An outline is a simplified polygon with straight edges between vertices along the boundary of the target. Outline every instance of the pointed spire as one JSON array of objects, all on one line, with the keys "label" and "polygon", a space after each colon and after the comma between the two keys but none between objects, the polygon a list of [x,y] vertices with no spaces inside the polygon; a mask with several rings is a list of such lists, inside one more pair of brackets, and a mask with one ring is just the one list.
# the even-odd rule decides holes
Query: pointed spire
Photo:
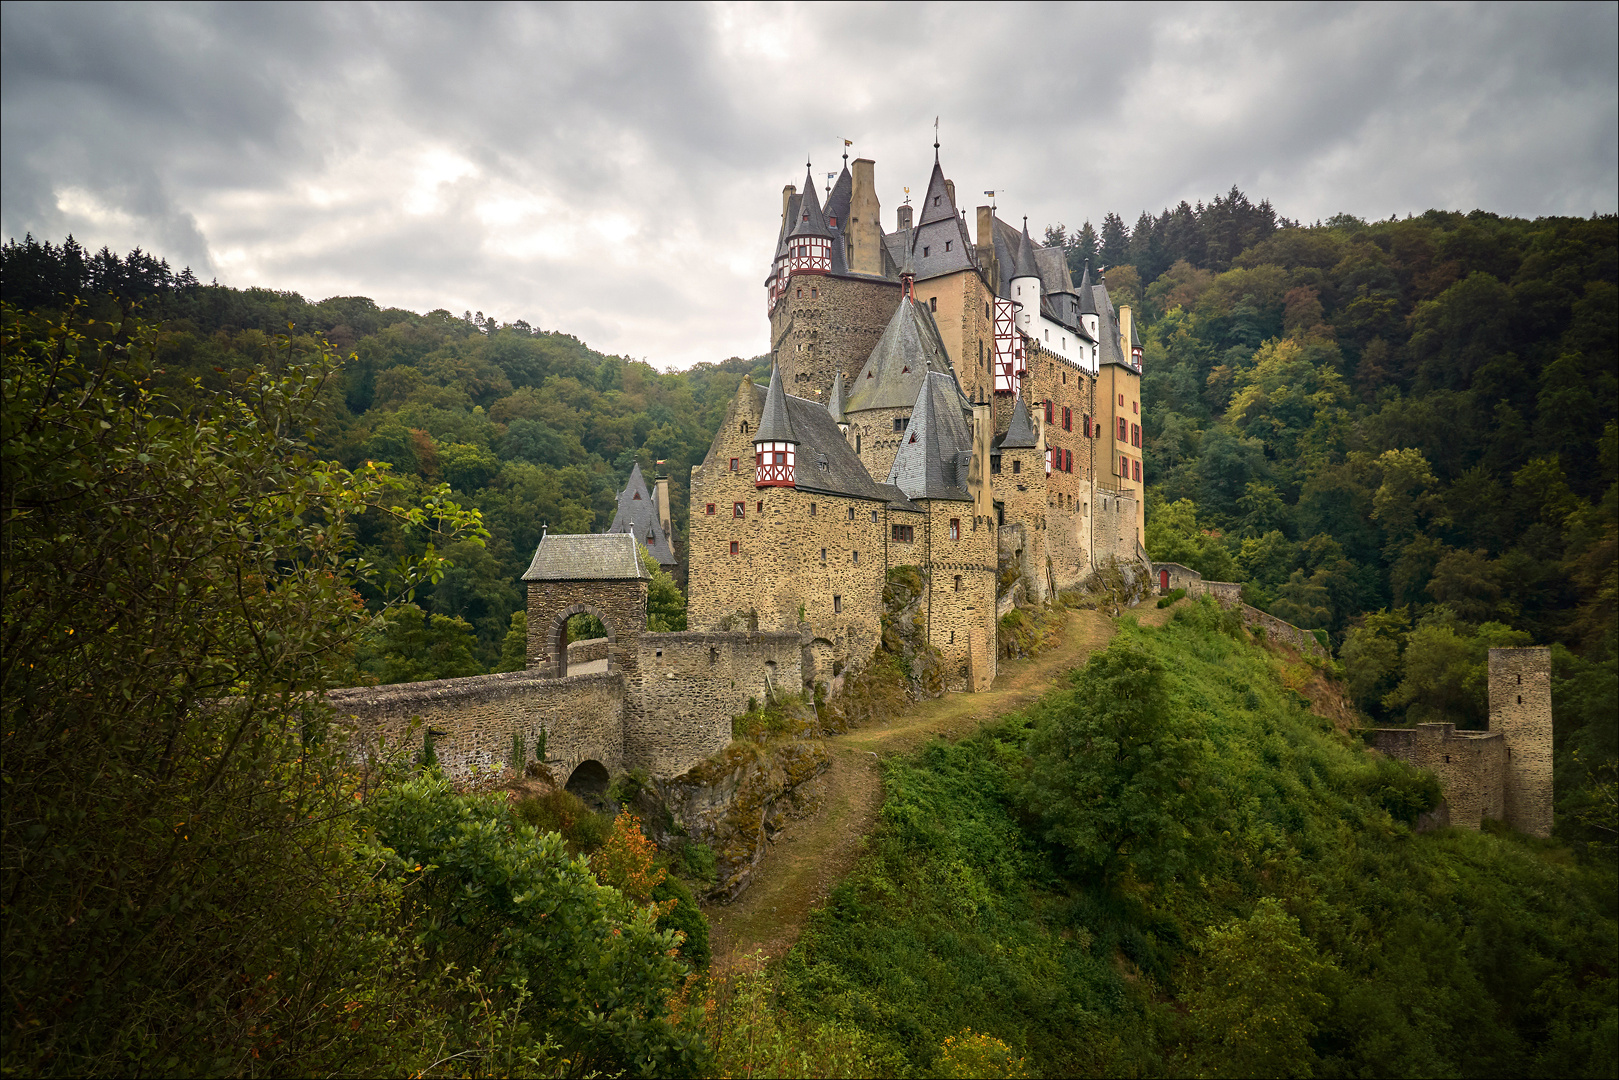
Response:
[{"label": "pointed spire", "polygon": [[779,364],[772,367],[772,374],[762,414],[753,442],[779,442],[796,443],[786,404]]},{"label": "pointed spire", "polygon": [[1001,442],[1002,449],[1013,449],[1034,448],[1037,444],[1032,421],[1021,395],[1015,398],[1013,410],[1008,429]]},{"label": "pointed spire", "polygon": [[831,234],[827,227],[824,214],[817,194],[812,171],[807,163],[805,187],[798,209],[798,220],[791,232],[792,236],[813,236],[830,238]]},{"label": "pointed spire", "polygon": [[1035,245],[1028,231],[1027,220],[1025,216],[1012,278],[1034,277],[1039,278],[1039,274],[1034,255]]},{"label": "pointed spire", "polygon": [[846,423],[843,404],[844,400],[844,381],[840,367],[835,373],[828,401],[828,409],[835,421],[841,425]]},{"label": "pointed spire", "polygon": [[1099,314],[1095,299],[1090,273],[1090,262],[1087,258],[1084,263],[1081,281],[1077,290],[1079,298],[1079,314],[1084,315],[1095,315]]},{"label": "pointed spire", "polygon": [[940,220],[949,220],[957,217],[957,213],[949,187],[940,164],[936,161],[931,174],[920,218],[917,223],[919,227]]}]

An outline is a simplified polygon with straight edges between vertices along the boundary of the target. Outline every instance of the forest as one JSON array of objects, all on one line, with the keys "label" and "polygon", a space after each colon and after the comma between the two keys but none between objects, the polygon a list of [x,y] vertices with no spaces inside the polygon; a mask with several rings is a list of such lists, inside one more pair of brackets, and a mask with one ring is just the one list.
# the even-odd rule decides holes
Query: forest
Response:
[{"label": "forest", "polygon": [[[475,674],[522,666],[520,574],[541,532],[605,529],[631,466],[670,475],[677,550],[683,551],[687,483],[741,377],[766,373],[763,356],[664,372],[528,323],[204,283],[155,257],[25,239],[0,248],[4,348],[6,1072],[751,1075],[1613,1075],[1616,1037],[1615,794],[1619,787],[1619,222],[1431,212],[1402,220],[1292,223],[1234,189],[1207,204],[1046,234],[1142,315],[1149,553],[1243,585],[1249,602],[1324,636],[1363,723],[1483,722],[1486,649],[1532,642],[1554,646],[1558,823],[1554,842],[1491,834],[1414,837],[1410,822],[1438,798],[1430,777],[1353,752],[1300,704],[1294,672],[1212,608],[1190,606],[1161,631],[1127,630],[1062,689],[972,739],[884,763],[884,812],[870,851],[784,963],[726,985],[706,981],[701,852],[670,862],[630,820],[450,787],[415,746],[358,770],[306,692],[337,685]],[[678,583],[664,580],[657,616],[683,626]]]}]

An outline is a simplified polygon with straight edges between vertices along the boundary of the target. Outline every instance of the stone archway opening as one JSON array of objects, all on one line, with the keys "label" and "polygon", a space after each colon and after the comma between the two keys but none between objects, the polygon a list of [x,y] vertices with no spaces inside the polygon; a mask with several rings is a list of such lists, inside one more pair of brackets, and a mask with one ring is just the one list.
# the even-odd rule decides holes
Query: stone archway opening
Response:
[{"label": "stone archway opening", "polygon": [[571,773],[565,785],[565,790],[577,796],[594,810],[600,811],[605,807],[608,800],[609,774],[607,769],[601,762],[591,759],[580,763]]},{"label": "stone archway opening", "polygon": [[[562,678],[570,675],[597,673],[613,670],[612,645],[617,637],[612,622],[604,612],[590,605],[575,604],[556,614],[547,633],[550,645],[550,654],[554,657],[555,677]],[[591,655],[596,651],[588,644],[582,647],[585,658],[570,662],[568,645],[576,643],[594,643],[599,639],[605,639],[601,657]]]}]

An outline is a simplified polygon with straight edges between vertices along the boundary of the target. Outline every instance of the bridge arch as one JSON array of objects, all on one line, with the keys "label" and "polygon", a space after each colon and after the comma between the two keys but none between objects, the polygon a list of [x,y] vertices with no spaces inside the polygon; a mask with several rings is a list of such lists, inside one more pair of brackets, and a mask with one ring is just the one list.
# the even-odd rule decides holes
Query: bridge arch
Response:
[{"label": "bridge arch", "polygon": [[555,614],[546,633],[549,654],[553,657],[553,676],[560,678],[568,676],[567,623],[573,616],[583,614],[594,616],[605,628],[608,645],[607,671],[618,670],[619,666],[614,661],[618,636],[613,617],[600,608],[588,603],[574,603]]}]

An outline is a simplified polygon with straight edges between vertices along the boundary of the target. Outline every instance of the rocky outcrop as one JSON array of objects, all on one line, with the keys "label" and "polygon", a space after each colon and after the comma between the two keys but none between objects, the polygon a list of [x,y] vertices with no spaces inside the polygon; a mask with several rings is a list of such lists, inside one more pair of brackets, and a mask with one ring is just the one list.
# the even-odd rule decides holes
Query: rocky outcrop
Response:
[{"label": "rocky outcrop", "polygon": [[717,877],[709,898],[732,900],[748,887],[773,835],[790,822],[814,812],[820,803],[819,785],[813,782],[830,767],[830,756],[819,740],[785,740],[777,743],[737,742],[677,778],[652,781],[673,822],[693,841],[709,845],[716,855]]}]

